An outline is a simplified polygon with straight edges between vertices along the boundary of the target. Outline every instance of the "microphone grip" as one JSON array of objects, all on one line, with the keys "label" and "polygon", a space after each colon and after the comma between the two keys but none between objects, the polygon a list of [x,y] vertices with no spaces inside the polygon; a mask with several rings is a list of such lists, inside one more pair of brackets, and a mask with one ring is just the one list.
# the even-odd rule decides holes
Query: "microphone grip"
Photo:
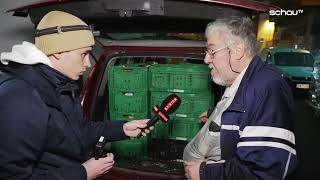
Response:
[{"label": "microphone grip", "polygon": [[145,129],[148,129],[152,126],[159,120],[157,116],[155,115],[147,122],[147,126],[143,128],[141,128],[141,132],[137,135],[137,137],[141,137],[142,135],[142,131],[143,133]]}]

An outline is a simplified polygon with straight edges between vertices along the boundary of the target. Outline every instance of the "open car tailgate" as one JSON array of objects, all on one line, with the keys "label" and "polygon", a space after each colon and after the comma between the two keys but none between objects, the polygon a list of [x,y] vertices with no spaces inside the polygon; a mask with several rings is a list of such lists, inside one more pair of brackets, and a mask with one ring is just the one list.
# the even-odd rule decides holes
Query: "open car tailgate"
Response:
[{"label": "open car tailgate", "polygon": [[195,19],[214,19],[229,16],[246,16],[251,15],[254,13],[267,12],[271,9],[276,9],[277,7],[270,5],[248,0],[137,0],[133,1],[127,0],[119,0],[115,1],[109,0],[47,0],[8,10],[7,12],[14,12],[14,16],[25,16],[29,15],[33,23],[37,24],[44,14],[53,10],[60,10],[68,12],[88,21],[93,21],[98,22],[104,21],[107,19],[115,19],[124,18],[128,19],[133,18],[153,17]]}]

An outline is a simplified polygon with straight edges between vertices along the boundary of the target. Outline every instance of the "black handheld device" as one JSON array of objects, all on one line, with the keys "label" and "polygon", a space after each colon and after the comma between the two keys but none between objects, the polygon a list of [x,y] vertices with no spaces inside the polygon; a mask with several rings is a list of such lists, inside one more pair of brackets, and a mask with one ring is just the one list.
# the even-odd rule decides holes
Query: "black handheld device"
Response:
[{"label": "black handheld device", "polygon": [[104,136],[101,136],[99,139],[99,140],[96,144],[94,148],[94,158],[97,160],[102,157],[103,157],[104,153],[104,150],[103,149],[106,143],[105,140]]}]

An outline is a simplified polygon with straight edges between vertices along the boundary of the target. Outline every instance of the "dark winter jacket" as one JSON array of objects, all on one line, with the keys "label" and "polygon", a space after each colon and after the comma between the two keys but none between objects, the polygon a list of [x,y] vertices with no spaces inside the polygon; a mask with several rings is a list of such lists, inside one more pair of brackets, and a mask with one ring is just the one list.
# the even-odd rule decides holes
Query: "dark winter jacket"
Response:
[{"label": "dark winter jacket", "polygon": [[2,140],[0,144],[0,179],[18,180],[22,179],[43,180],[82,180],[86,179],[86,173],[84,168],[81,164],[87,160],[90,151],[102,134],[109,141],[119,140],[126,137],[122,127],[124,122],[115,122],[109,123],[101,122],[85,121],[83,115],[78,94],[79,90],[76,84],[65,76],[46,65],[42,64],[32,65],[27,65],[12,62],[1,70],[9,74],[14,77],[0,85],[0,136]]},{"label": "dark winter jacket", "polygon": [[243,77],[234,99],[230,106],[223,113],[221,119],[220,139],[221,151],[221,161],[208,161],[201,164],[200,173],[202,180],[256,180],[260,179],[269,180],[278,180],[283,179],[295,169],[297,165],[297,153],[295,149],[295,136],[293,132],[293,124],[294,102],[291,89],[275,68],[265,63],[258,57],[254,57],[247,69]]}]

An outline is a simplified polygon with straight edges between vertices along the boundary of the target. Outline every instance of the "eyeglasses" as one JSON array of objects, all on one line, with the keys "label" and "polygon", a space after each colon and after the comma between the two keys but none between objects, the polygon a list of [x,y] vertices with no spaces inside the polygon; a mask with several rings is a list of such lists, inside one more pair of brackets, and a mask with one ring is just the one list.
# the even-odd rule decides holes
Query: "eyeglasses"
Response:
[{"label": "eyeglasses", "polygon": [[224,46],[226,47],[219,48],[215,50],[211,49],[209,49],[206,47],[204,51],[206,52],[204,53],[209,55],[211,59],[213,59],[216,53],[224,49],[229,48],[228,46]]}]

